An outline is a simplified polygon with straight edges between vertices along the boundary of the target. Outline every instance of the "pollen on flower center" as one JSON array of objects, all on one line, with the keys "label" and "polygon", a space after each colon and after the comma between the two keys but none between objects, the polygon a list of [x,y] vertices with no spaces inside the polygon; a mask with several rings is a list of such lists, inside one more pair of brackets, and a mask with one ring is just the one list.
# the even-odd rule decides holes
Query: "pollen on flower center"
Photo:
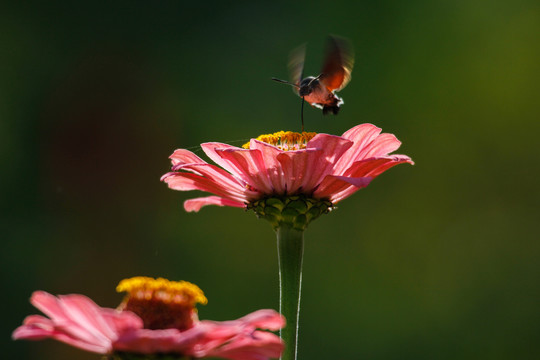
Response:
[{"label": "pollen on flower center", "polygon": [[196,303],[206,304],[207,300],[202,291],[199,287],[191,283],[183,281],[176,282],[161,278],[155,279],[148,277],[134,277],[121,281],[116,288],[117,292],[127,292],[126,296],[118,308],[123,311],[131,311],[138,315],[143,320],[145,329],[160,329],[175,328],[181,330],[185,330],[193,326],[193,321],[197,319],[197,315],[195,307]]},{"label": "pollen on flower center", "polygon": [[[271,134],[263,134],[256,138],[256,140],[275,146],[282,150],[287,151],[294,150],[298,150],[306,148],[306,144],[318,133],[312,132],[304,132],[300,133],[288,131],[281,131]],[[244,144],[242,148],[249,149],[250,145],[249,142]]]}]

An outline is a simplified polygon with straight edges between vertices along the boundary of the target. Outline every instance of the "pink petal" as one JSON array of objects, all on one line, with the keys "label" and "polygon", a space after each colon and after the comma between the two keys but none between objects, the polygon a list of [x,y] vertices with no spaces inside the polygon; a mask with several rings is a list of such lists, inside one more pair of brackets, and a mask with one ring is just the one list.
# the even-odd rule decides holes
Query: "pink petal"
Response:
[{"label": "pink petal", "polygon": [[[385,158],[367,159],[356,163],[351,170],[346,172],[352,177],[359,176],[359,174],[363,174],[360,176],[370,177],[373,179],[392,167],[402,163],[408,163],[413,164],[412,160],[408,157],[403,155],[393,155]],[[335,204],[356,192],[360,188],[353,186],[349,186],[342,190],[333,194],[330,199],[331,202]]]},{"label": "pink petal", "polygon": [[195,174],[178,172],[173,173],[170,173],[162,180],[168,184],[169,188],[182,191],[199,190],[211,193],[223,198],[227,198],[234,201],[243,203],[249,201],[245,194],[239,193],[238,189],[232,189],[216,182]]},{"label": "pink petal", "polygon": [[205,163],[207,162],[203,160],[192,152],[185,149],[178,149],[174,151],[174,153],[168,158],[170,158],[173,165],[185,164],[200,163]]},{"label": "pink petal", "polygon": [[[188,151],[177,150],[171,157],[175,159],[176,165],[172,167],[174,171],[166,174],[162,176],[161,180],[167,183],[170,188],[181,191],[192,190],[199,190],[209,192],[219,196],[191,200],[187,201],[184,206],[187,211],[199,211],[202,206],[211,204],[225,206],[244,207],[244,203],[250,199],[258,196],[258,193],[248,189],[243,182],[224,170],[214,165],[206,163],[186,163],[189,161],[202,161],[192,153]],[[180,172],[183,170],[192,172],[192,174]]]},{"label": "pink petal", "polygon": [[85,338],[90,342],[98,341],[106,344],[110,344],[111,339],[116,339],[117,335],[114,330],[102,315],[102,309],[90,299],[81,295],[65,295],[59,297],[61,303],[66,315],[68,315],[73,324],[67,327],[67,331],[74,331],[83,341]]},{"label": "pink petal", "polygon": [[260,192],[266,194],[273,194],[275,191],[269,179],[261,151],[256,149],[255,150],[234,148],[229,148],[227,149],[215,149],[215,152],[221,156],[225,160],[234,168],[234,173],[238,174],[242,180]]},{"label": "pink petal", "polygon": [[353,144],[352,142],[341,137],[325,134],[318,134],[306,144],[308,149],[320,149],[324,152],[319,156],[313,156],[311,170],[306,174],[309,174],[307,183],[302,186],[303,190],[308,192],[313,190],[323,180],[325,176],[331,174],[336,163],[347,151]]},{"label": "pink petal", "polygon": [[323,181],[318,189],[314,193],[314,197],[322,199],[332,199],[336,193],[338,193],[350,187],[351,185],[359,189],[367,187],[373,178],[369,177],[349,177],[332,175],[328,175]]},{"label": "pink petal", "polygon": [[318,134],[312,140],[308,142],[306,149],[291,151],[282,151],[272,146],[256,140],[251,140],[251,147],[261,152],[266,169],[266,174],[272,185],[272,190],[269,194],[275,193],[284,194],[293,194],[299,191],[306,193],[311,192],[328,173],[331,173],[334,162],[345,153],[352,143],[339,137],[325,134]]},{"label": "pink petal", "polygon": [[283,173],[284,187],[287,194],[294,194],[300,191],[300,188],[304,189],[310,175],[309,171],[316,163],[311,159],[322,154],[322,149],[303,149],[305,150],[283,152],[277,156],[277,159],[281,165],[281,168]]},{"label": "pink petal", "polygon": [[208,353],[208,356],[212,356],[229,359],[238,360],[266,360],[272,358],[279,358],[284,349],[284,344],[276,335],[266,332],[256,331],[251,334],[233,339],[232,341],[227,344]]},{"label": "pink petal", "polygon": [[60,331],[53,331],[47,337],[64,343],[83,350],[100,354],[106,354],[112,352],[112,345],[109,343],[105,344],[99,343],[90,343],[82,340]]},{"label": "pink petal", "polygon": [[192,328],[183,332],[176,329],[168,329],[156,330],[142,329],[125,333],[113,344],[115,350],[145,354],[170,353],[188,355],[192,352],[193,347],[197,345],[205,335],[201,329],[197,328]]},{"label": "pink petal", "polygon": [[218,356],[233,359],[266,359],[270,357],[279,357],[284,346],[276,335],[269,333],[254,331],[254,326],[260,322],[274,327],[280,322],[276,318],[275,312],[263,310],[263,312],[251,314],[241,319],[227,322],[217,322],[207,321],[197,322],[194,327],[182,332],[175,329],[155,330],[142,329],[122,334],[114,344],[114,350],[139,353],[143,354],[160,353],[181,354],[198,358],[210,356]]},{"label": "pink petal", "polygon": [[221,187],[227,189],[231,193],[235,193],[236,195],[243,196],[246,192],[246,188],[244,183],[237,179],[227,172],[220,168],[214,165],[208,164],[189,164],[185,165],[179,165],[176,170],[193,170],[193,172],[215,183]]},{"label": "pink petal", "polygon": [[354,162],[349,169],[346,170],[344,174],[345,176],[356,177],[365,177],[372,174],[373,171],[383,165],[394,161],[392,157],[383,157],[379,158],[370,158]]},{"label": "pink petal", "polygon": [[22,326],[19,327],[13,332],[12,337],[15,340],[23,339],[34,340],[39,340],[50,337],[50,334],[54,332],[54,326],[53,322],[49,319],[40,315],[30,315],[25,318]]},{"label": "pink petal", "polygon": [[396,150],[400,147],[401,143],[393,134],[385,133],[381,134],[364,148],[358,155],[358,159],[362,159],[366,158],[375,157],[385,156]]},{"label": "pink petal", "polygon": [[105,347],[110,346],[110,339],[115,336],[108,325],[102,319],[99,312],[100,308],[96,304],[86,297],[81,295],[68,295],[58,298],[45,292],[39,291],[33,293],[31,299],[31,303],[50,317],[56,329],[70,337],[80,340],[84,342]]},{"label": "pink petal", "polygon": [[[112,349],[111,342],[107,335],[116,336],[116,334],[109,332],[110,328],[105,324],[101,323],[98,318],[97,322],[91,321],[85,316],[81,316],[72,306],[78,307],[79,303],[73,305],[44,292],[38,291],[33,294],[31,300],[33,304],[51,317],[51,319],[35,315],[26,318],[23,325],[15,330],[13,334],[13,339],[22,339],[37,340],[47,338],[52,338],[71,345],[85,350],[103,354],[108,352]],[[69,295],[68,298],[77,302],[79,296],[87,301],[88,299],[80,295]],[[91,301],[90,307],[98,307]],[[92,308],[88,311],[93,312],[96,308]],[[78,319],[83,323],[77,323]],[[99,311],[96,317],[99,318]],[[75,313],[75,317],[71,317]]]},{"label": "pink petal", "polygon": [[243,174],[238,172],[237,173],[237,168],[226,159],[222,158],[221,154],[217,152],[225,149],[236,150],[245,150],[245,149],[222,143],[216,142],[210,142],[201,144],[201,148],[210,159],[223,168],[238,178],[243,179]]},{"label": "pink petal", "polygon": [[245,316],[235,321],[237,321],[249,325],[255,328],[263,329],[267,329],[273,331],[279,330],[285,326],[285,318],[274,310],[265,309],[263,310],[259,310]]},{"label": "pink petal", "polygon": [[[194,350],[195,357],[218,356],[233,359],[242,359],[245,357],[239,357],[241,352],[245,356],[256,356],[254,357],[247,357],[244,359],[265,359],[268,357],[260,357],[261,355],[269,352],[272,357],[279,357],[283,347],[280,338],[273,334],[264,332],[255,332],[256,328],[276,330],[282,328],[285,324],[285,319],[278,313],[273,310],[260,310],[236,320],[222,322],[208,321],[201,321],[197,326],[205,327],[205,337]],[[261,336],[256,339],[252,335],[261,333]]]},{"label": "pink petal", "polygon": [[13,339],[22,339],[37,340],[47,338],[51,338],[85,350],[102,354],[109,353],[112,349],[112,342],[118,337],[119,331],[138,327],[142,327],[142,320],[132,313],[128,312],[117,312],[116,310],[100,307],[87,297],[80,295],[68,295],[57,297],[42,291],[35,291],[31,298],[32,304],[49,316],[51,319],[37,315],[28,316],[22,325],[13,332]]},{"label": "pink petal", "polygon": [[134,329],[142,329],[144,325],[142,319],[134,313],[127,311],[119,311],[115,309],[101,308],[101,314],[104,318],[114,330],[115,334],[120,334],[127,331],[131,331]]},{"label": "pink petal", "polygon": [[30,301],[34,306],[52,319],[61,320],[68,320],[68,319],[63,310],[58,298],[46,292],[42,291],[34,291],[31,297]]},{"label": "pink petal", "polygon": [[277,194],[285,194],[287,189],[287,179],[283,171],[281,163],[278,160],[278,156],[285,151],[283,151],[273,146],[263,142],[252,139],[250,143],[250,149],[255,150],[259,150],[263,159],[263,163],[265,164],[265,168],[266,174],[271,184],[271,186]]},{"label": "pink petal", "polygon": [[342,136],[344,138],[352,141],[359,144],[358,145],[359,148],[363,148],[365,146],[378,136],[382,130],[374,125],[369,123],[365,123],[356,126],[346,131]]},{"label": "pink petal", "polygon": [[189,212],[198,212],[203,206],[212,205],[224,206],[239,207],[243,208],[246,204],[216,196],[210,196],[208,197],[202,197],[198,198],[190,199],[184,202],[184,209]]},{"label": "pink petal", "polygon": [[369,176],[374,178],[391,167],[401,163],[412,163],[412,160],[408,156],[400,155],[391,155],[383,157],[375,158],[370,158],[359,161],[353,163],[351,167],[345,171],[345,176],[358,177],[365,177]]},{"label": "pink petal", "polygon": [[191,355],[198,358],[210,356],[208,354],[217,348],[230,341],[239,334],[243,334],[245,331],[244,327],[238,325],[233,322],[227,322],[205,321],[200,321],[195,327],[204,333],[204,335],[197,339],[197,343],[193,345],[189,353]]},{"label": "pink petal", "polygon": [[346,154],[339,159],[334,168],[334,175],[342,175],[345,170],[350,167],[353,162],[362,159],[361,154],[362,150],[375,139],[379,136],[381,129],[371,124],[362,124],[352,128],[344,133],[342,137],[351,141],[353,141],[353,144]]}]

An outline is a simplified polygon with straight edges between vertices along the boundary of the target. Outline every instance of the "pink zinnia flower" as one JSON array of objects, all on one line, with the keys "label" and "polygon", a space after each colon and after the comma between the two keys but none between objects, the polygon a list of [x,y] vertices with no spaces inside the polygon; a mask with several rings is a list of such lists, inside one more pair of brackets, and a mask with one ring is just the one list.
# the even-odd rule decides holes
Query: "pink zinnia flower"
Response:
[{"label": "pink zinnia flower", "polygon": [[259,200],[271,197],[287,197],[300,195],[316,201],[321,200],[328,202],[332,206],[368,185],[372,180],[391,167],[403,163],[414,164],[407,155],[388,155],[398,149],[401,143],[393,134],[381,133],[381,129],[371,124],[363,124],[346,131],[341,137],[327,134],[280,132],[253,139],[242,148],[220,143],[203,143],[201,147],[208,157],[220,166],[209,164],[188,150],[182,149],[176,150],[170,157],[172,161],[172,172],[167,173],[161,178],[170,188],[183,191],[200,190],[216,195],[188,200],[183,204],[186,211],[199,211],[204,205],[213,205],[254,208]]},{"label": "pink zinnia flower", "polygon": [[214,357],[241,360],[261,360],[279,357],[284,347],[283,343],[276,335],[259,329],[278,330],[284,326],[284,318],[272,310],[259,310],[237,320],[224,322],[199,321],[194,307],[195,303],[206,303],[206,299],[198,286],[185,282],[173,282],[163,279],[138,277],[123,280],[116,290],[129,292],[118,309],[102,308],[85,296],[75,294],[56,297],[43,291],[34,291],[30,302],[48,316],[32,315],[26,318],[23,325],[16,329],[13,334],[14,339],[38,340],[51,338],[88,351],[101,354],[114,355],[121,358],[124,353],[145,355],[150,354],[163,354],[173,356],[186,356],[195,358]]}]

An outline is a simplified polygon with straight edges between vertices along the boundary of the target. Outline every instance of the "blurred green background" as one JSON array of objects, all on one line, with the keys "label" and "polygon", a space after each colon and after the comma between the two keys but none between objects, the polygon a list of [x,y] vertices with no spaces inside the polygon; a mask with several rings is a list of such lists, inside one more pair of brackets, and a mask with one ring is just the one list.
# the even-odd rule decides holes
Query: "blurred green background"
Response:
[{"label": "blurred green background", "polygon": [[277,259],[274,234],[267,223],[240,209],[208,207],[196,214],[183,212],[182,201],[201,194],[174,192],[158,180],[169,168],[168,157],[176,147],[197,149],[200,142],[219,141],[237,144],[262,133],[299,129],[300,100],[287,87],[269,81],[272,76],[286,78],[288,51],[308,41],[306,71],[315,75],[319,70],[325,38],[330,32],[349,38],[357,52],[352,82],[340,94],[346,100],[339,117],[323,117],[319,110],[305,108],[306,130],[339,134],[359,123],[369,122],[397,135],[403,144],[399,152],[414,158],[416,166],[401,165],[382,175],[372,185],[340,203],[338,209],[314,222],[307,231],[299,351],[301,359],[540,359],[539,162],[537,152],[540,126],[540,2],[518,1],[444,1],[176,2],[16,2],[0,5],[0,119],[1,195],[2,357],[8,359],[99,359],[99,355],[89,354],[56,342],[13,342],[9,337],[26,315],[38,312],[27,302],[32,290],[41,289],[55,294],[84,293],[103,306],[115,307],[122,298],[114,289],[120,279],[141,274],[193,281],[205,291],[210,303],[199,310],[201,319],[230,320],[257,309],[278,307]]}]

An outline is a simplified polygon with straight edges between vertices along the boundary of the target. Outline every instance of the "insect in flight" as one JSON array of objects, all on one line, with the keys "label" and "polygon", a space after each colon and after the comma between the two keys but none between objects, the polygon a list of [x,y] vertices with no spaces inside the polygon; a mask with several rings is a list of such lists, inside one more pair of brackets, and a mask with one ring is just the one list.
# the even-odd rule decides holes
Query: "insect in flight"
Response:
[{"label": "insect in flight", "polygon": [[347,85],[351,78],[351,74],[354,61],[354,57],[352,49],[347,40],[337,37],[329,36],[327,41],[325,59],[320,74],[315,77],[313,76],[303,77],[304,62],[305,56],[305,44],[291,52],[289,59],[289,69],[291,82],[274,78],[272,80],[293,86],[293,91],[302,98],[302,131],[303,129],[303,104],[305,100],[311,105],[322,110],[324,114],[338,114],[341,105],[344,103],[342,98],[338,97],[335,92],[339,91]]}]

